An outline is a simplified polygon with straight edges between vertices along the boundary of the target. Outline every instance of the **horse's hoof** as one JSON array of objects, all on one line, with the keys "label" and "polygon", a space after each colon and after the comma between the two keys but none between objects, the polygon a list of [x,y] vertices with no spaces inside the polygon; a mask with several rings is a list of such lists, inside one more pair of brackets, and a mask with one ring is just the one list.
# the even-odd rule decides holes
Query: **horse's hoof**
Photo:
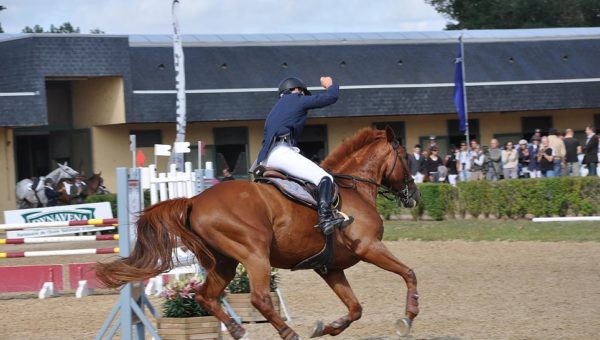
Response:
[{"label": "horse's hoof", "polygon": [[245,333],[240,339],[241,340],[250,340],[250,338],[247,329]]},{"label": "horse's hoof", "polygon": [[410,318],[406,317],[396,321],[396,334],[401,337],[403,337],[407,336],[410,332],[412,324],[412,320]]},{"label": "horse's hoof", "polygon": [[319,337],[321,336],[324,329],[324,323],[320,320],[318,320],[315,325],[313,329],[313,331],[310,337],[311,338]]}]

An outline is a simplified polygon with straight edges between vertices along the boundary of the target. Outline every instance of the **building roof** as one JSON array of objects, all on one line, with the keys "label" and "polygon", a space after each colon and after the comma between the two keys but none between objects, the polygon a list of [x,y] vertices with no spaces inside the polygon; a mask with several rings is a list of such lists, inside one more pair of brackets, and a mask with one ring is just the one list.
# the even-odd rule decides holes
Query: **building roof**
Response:
[{"label": "building roof", "polygon": [[[185,46],[255,46],[275,45],[279,46],[296,45],[334,45],[357,44],[409,44],[432,43],[445,43],[457,40],[462,33],[465,42],[527,41],[578,39],[600,39],[600,27],[592,28],[558,28],[524,29],[481,30],[447,31],[397,32],[343,33],[301,33],[279,34],[210,34],[182,34],[182,41]],[[162,35],[129,35],[130,46],[139,47],[172,47],[173,34],[166,34]]]},{"label": "building roof", "polygon": [[[276,99],[276,87],[280,80],[289,76],[299,76],[317,90],[319,76],[330,75],[342,86],[342,97],[336,105],[311,113],[316,117],[365,116],[450,113],[455,111],[452,100],[454,69],[459,31],[434,32],[238,35],[184,35],[188,116],[191,121],[263,119]],[[0,93],[38,93],[30,96],[0,96],[0,126],[39,125],[47,124],[45,82],[50,77],[95,76],[122,76],[124,83],[127,122],[174,122],[175,83],[171,35],[136,35],[124,36],[73,34],[0,34]],[[580,108],[600,108],[600,67],[600,27],[556,29],[480,30],[464,31],[466,73],[470,112],[485,112]],[[30,114],[25,117],[20,113],[25,109]]]}]

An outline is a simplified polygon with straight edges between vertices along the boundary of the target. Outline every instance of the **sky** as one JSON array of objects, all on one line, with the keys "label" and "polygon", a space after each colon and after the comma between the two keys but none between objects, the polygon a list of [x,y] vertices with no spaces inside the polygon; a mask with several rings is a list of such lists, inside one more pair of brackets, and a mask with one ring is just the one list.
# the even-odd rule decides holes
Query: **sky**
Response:
[{"label": "sky", "polygon": [[[181,32],[185,34],[228,34],[309,33],[371,32],[438,31],[443,29],[448,21],[422,0],[252,0],[180,0],[179,19]],[[24,27],[39,24],[47,30],[51,24],[58,26],[67,21],[81,29],[81,33],[88,33],[92,29],[98,28],[108,34],[172,34],[171,0],[0,0],[0,4],[8,9],[0,12],[0,22],[6,33],[20,33]]]}]

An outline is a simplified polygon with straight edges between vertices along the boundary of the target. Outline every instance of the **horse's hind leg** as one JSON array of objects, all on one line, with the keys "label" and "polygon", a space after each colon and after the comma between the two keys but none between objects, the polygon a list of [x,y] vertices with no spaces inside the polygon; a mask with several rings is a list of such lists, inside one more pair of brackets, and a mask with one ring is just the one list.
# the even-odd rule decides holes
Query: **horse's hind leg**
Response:
[{"label": "horse's hind leg", "polygon": [[232,337],[237,340],[243,338],[246,332],[245,329],[226,313],[221,307],[220,302],[220,298],[227,284],[232,280],[236,273],[237,261],[220,256],[215,256],[217,261],[215,268],[206,274],[205,282],[201,286],[199,291],[196,295],[195,300],[212,315],[225,324]]},{"label": "horse's hind leg", "polygon": [[251,288],[251,303],[273,326],[278,332],[281,338],[287,340],[295,340],[300,338],[283,320],[279,314],[274,309],[270,291],[270,275],[271,267],[267,255],[254,255],[243,263],[249,275]]},{"label": "horse's hind leg", "polygon": [[417,290],[417,279],[414,271],[398,260],[387,248],[383,243],[377,240],[372,242],[366,242],[358,246],[354,251],[363,261],[371,263],[383,269],[397,274],[403,277],[406,283],[407,287],[406,318],[397,321],[397,333],[401,336],[406,336],[410,331],[412,322],[419,312],[418,301],[419,296]]},{"label": "horse's hind leg", "polygon": [[331,271],[324,275],[320,275],[348,308],[349,313],[327,325],[323,325],[322,321],[317,321],[314,331],[311,337],[317,337],[325,335],[330,335],[334,336],[339,334],[347,328],[353,322],[361,318],[362,312],[362,308],[352,290],[347,280],[343,270]]}]

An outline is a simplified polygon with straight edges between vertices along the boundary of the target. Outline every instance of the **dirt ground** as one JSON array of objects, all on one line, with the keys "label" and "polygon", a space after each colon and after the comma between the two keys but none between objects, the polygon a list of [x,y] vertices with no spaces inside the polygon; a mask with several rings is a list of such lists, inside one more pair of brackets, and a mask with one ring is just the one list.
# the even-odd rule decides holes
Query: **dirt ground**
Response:
[{"label": "dirt ground", "polygon": [[[421,313],[414,323],[410,339],[598,339],[600,331],[600,243],[484,242],[467,242],[461,241],[439,242],[400,241],[386,243],[396,256],[414,269],[418,277],[421,300]],[[118,295],[100,295],[77,299],[71,294],[44,300],[33,298],[9,298],[0,295],[1,339],[92,339],[118,298]],[[394,339],[394,323],[403,313],[406,289],[401,278],[370,265],[362,263],[347,271],[350,282],[363,306],[363,317],[338,337],[338,339],[366,339],[373,340]],[[314,323],[319,318],[329,323],[347,312],[333,293],[315,273],[282,271],[280,285],[293,320],[288,324],[304,338],[308,337]],[[75,257],[33,258],[0,260],[1,265],[94,261],[98,256]],[[251,324],[247,326],[251,339],[278,339],[276,332],[269,324]],[[94,243],[98,246],[111,246],[110,242]],[[14,246],[9,250],[18,250],[21,246]],[[52,249],[49,245],[39,247]]]}]

